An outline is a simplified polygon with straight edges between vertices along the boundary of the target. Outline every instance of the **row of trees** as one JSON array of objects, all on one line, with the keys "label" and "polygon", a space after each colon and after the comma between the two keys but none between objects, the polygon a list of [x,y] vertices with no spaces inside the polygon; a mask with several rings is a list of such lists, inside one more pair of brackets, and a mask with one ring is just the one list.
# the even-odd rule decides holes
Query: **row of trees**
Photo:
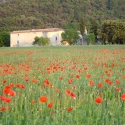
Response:
[{"label": "row of trees", "polygon": [[[116,20],[107,20],[102,22],[100,26],[95,20],[91,20],[90,30],[89,28],[88,33],[89,34],[85,34],[85,24],[86,26],[84,19],[82,19],[80,20],[79,29],[82,36],[82,45],[85,41],[88,44],[98,44],[96,43],[105,44],[124,44],[125,42],[125,22],[121,22]],[[76,25],[74,26],[70,24],[67,30],[63,33],[62,34],[63,41],[67,41],[70,45],[72,44],[76,44],[79,38],[80,38],[78,34],[78,33],[74,27],[76,27]]]},{"label": "row of trees", "polygon": [[[101,25],[100,25],[94,20],[91,21],[91,23],[90,27],[88,31],[88,34],[85,34],[85,28],[86,24],[84,20],[85,19],[81,19],[79,25],[76,23],[68,23],[66,27],[67,27],[65,31],[61,34],[62,36],[62,44],[66,41],[69,45],[73,45],[78,43],[78,41],[80,38],[78,31],[79,29],[80,31],[80,32],[82,40],[81,44],[85,43],[86,41],[86,44],[94,44],[98,43],[99,40],[101,44],[124,44],[125,42],[125,22],[121,22],[114,20],[109,20],[103,21]],[[0,32],[0,47],[3,46],[10,46],[10,34],[7,32]],[[44,45],[49,45],[49,39],[47,38],[40,37],[36,37],[34,42],[33,43],[34,45],[37,44],[41,46],[41,45],[46,46]]]}]

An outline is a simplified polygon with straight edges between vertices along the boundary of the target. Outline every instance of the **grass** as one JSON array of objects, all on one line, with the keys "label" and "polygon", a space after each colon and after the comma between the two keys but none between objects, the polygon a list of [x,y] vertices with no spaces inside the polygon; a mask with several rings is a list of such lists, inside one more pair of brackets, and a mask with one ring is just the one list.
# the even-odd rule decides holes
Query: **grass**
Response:
[{"label": "grass", "polygon": [[[121,98],[124,93],[125,95],[125,46],[116,45],[114,46],[108,45],[110,46],[82,46],[60,47],[52,47],[8,48],[1,48],[0,53],[0,82],[1,80],[0,89],[0,124],[3,125],[125,125],[125,97]],[[40,102],[40,97],[45,96],[49,99],[45,102]],[[18,88],[20,84],[25,86],[25,88]],[[96,97],[102,100],[102,102],[96,101]],[[8,103],[6,98],[12,99]],[[98,87],[99,82],[103,87]],[[47,105],[51,104],[51,108]]]}]

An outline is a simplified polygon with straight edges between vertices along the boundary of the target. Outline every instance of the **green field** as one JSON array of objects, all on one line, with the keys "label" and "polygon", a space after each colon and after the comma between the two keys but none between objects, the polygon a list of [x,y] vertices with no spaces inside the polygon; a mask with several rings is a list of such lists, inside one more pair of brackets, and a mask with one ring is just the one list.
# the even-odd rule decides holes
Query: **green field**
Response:
[{"label": "green field", "polygon": [[0,48],[0,114],[0,125],[125,125],[125,46],[121,45],[107,46],[100,46],[80,46],[60,47],[56,47],[12,48]]}]

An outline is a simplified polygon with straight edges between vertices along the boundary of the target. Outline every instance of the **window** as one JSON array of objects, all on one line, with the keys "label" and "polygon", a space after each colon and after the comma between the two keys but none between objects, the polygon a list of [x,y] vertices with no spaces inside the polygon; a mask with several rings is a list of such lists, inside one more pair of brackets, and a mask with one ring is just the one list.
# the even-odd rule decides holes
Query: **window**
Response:
[{"label": "window", "polygon": [[57,41],[57,37],[55,37],[56,42]]}]

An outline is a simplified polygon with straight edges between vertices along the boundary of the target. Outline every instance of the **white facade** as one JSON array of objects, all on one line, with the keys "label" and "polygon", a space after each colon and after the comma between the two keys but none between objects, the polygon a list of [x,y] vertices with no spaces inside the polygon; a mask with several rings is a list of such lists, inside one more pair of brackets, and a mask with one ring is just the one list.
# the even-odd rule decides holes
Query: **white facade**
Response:
[{"label": "white facade", "polygon": [[62,41],[61,33],[64,32],[64,29],[56,28],[51,28],[47,29],[39,29],[33,30],[35,29],[30,30],[16,31],[11,32],[10,35],[10,47],[23,46],[21,47],[26,46],[32,46],[32,44],[34,40],[34,39],[36,36],[40,37],[49,38],[50,40],[50,45],[61,45],[61,39]]}]

